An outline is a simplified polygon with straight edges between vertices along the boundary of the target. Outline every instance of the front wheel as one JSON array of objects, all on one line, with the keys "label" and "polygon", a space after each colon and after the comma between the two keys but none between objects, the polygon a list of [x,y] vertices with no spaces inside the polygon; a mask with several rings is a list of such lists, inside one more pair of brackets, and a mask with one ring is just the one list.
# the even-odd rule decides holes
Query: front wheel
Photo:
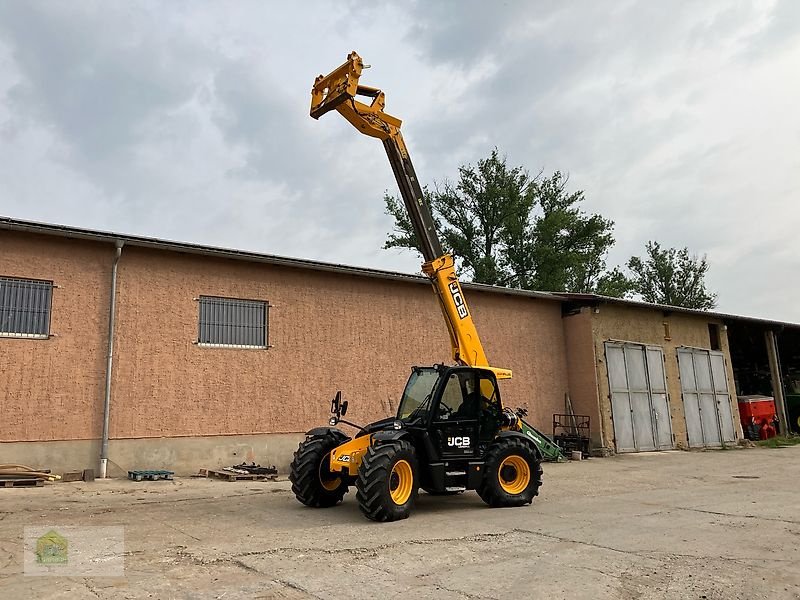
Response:
[{"label": "front wheel", "polygon": [[347,483],[341,474],[330,471],[330,452],[339,445],[336,437],[330,434],[322,436],[313,437],[302,442],[295,453],[291,464],[289,478],[292,483],[292,489],[298,501],[307,506],[319,508],[335,506],[341,502],[348,489]]},{"label": "front wheel", "polygon": [[393,521],[408,518],[418,493],[417,474],[417,461],[414,448],[409,442],[402,440],[369,447],[363,459],[356,482],[358,503],[363,514],[369,519],[382,522]]},{"label": "front wheel", "polygon": [[541,482],[542,469],[536,452],[530,443],[523,439],[511,438],[499,438],[489,448],[486,455],[484,476],[477,490],[481,498],[491,507],[514,507],[532,503],[533,499],[538,493]]}]

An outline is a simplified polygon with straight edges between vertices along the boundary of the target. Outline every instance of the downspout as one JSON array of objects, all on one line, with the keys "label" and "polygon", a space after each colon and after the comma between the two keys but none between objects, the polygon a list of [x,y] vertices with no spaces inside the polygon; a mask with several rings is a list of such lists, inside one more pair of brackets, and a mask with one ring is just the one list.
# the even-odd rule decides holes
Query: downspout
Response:
[{"label": "downspout", "polygon": [[111,391],[114,339],[116,306],[116,297],[118,265],[124,244],[120,239],[116,241],[116,251],[112,267],[109,318],[108,326],[107,359],[104,398],[103,421],[102,437],[99,470],[99,478],[107,478],[108,447],[109,443],[109,423]]}]

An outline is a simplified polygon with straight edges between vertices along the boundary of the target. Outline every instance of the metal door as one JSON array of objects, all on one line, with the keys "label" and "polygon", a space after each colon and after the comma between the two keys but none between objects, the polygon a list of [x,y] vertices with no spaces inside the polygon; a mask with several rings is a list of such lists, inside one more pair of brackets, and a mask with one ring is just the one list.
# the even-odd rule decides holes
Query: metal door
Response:
[{"label": "metal door", "polygon": [[720,447],[722,443],[735,441],[735,432],[732,417],[724,359],[723,353],[699,349],[681,348],[677,351],[689,447]]},{"label": "metal door", "polygon": [[618,452],[649,451],[672,448],[672,436],[671,423],[664,371],[664,360],[661,348],[635,344],[607,342],[605,346],[616,448]]},{"label": "metal door", "polygon": [[673,434],[671,424],[671,415],[668,398],[664,368],[664,357],[662,349],[658,347],[647,347],[646,351],[648,371],[648,379],[650,387],[650,396],[652,412],[656,426],[656,445],[659,450],[673,449]]}]

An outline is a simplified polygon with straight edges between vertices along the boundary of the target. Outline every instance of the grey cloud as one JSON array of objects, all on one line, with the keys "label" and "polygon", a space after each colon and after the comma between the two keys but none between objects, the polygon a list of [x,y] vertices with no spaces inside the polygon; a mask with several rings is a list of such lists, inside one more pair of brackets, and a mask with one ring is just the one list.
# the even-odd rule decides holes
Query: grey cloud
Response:
[{"label": "grey cloud", "polygon": [[777,0],[775,5],[764,27],[749,38],[743,52],[745,57],[765,59],[769,59],[771,54],[790,44],[797,44],[800,40],[800,30],[797,25],[800,21],[800,3],[794,0]]},{"label": "grey cloud", "polygon": [[28,79],[11,90],[9,100],[19,112],[32,112],[55,125],[87,160],[101,160],[117,152],[125,153],[137,138],[139,125],[153,112],[177,105],[191,96],[197,85],[196,72],[186,60],[202,61],[202,49],[194,47],[184,47],[180,39],[174,39],[157,27],[157,11],[121,10],[105,4],[102,11],[82,11],[72,4],[32,3],[4,3],[0,9],[0,27],[13,46],[15,58]]},{"label": "grey cloud", "polygon": [[541,19],[553,10],[544,3],[534,3],[518,0],[497,2],[444,0],[434,3],[421,1],[415,2],[410,10],[413,24],[405,38],[416,49],[435,62],[444,62],[465,66],[478,60],[486,54],[501,53],[510,28],[523,17],[534,14]]},{"label": "grey cloud", "polygon": [[[553,2],[430,2],[284,6],[254,2],[223,5],[11,2],[0,4],[0,47],[11,51],[0,67],[0,213],[341,262],[418,271],[416,256],[379,250],[391,224],[381,205],[382,191],[396,189],[379,141],[360,136],[335,114],[315,123],[308,116],[308,89],[315,74],[338,65],[349,50],[356,49],[377,68],[366,73],[365,83],[382,86],[390,97],[388,109],[400,116],[420,176],[426,181],[455,176],[457,165],[484,157],[495,144],[517,165],[570,172],[572,186],[587,190],[587,208],[616,220],[618,244],[611,259],[621,263],[652,238],[708,254],[725,309],[800,320],[794,304],[743,294],[744,282],[768,283],[797,267],[783,223],[800,225],[800,215],[786,203],[800,182],[786,154],[792,145],[775,123],[798,130],[796,113],[750,114],[751,106],[720,94],[718,88],[740,95],[753,92],[731,86],[734,75],[790,56],[799,27],[790,1],[778,4],[772,17],[750,3],[643,2],[562,4]],[[740,232],[754,221],[771,244],[744,244]],[[799,94],[789,74],[778,86],[782,94]],[[748,201],[758,196],[761,213]]]}]

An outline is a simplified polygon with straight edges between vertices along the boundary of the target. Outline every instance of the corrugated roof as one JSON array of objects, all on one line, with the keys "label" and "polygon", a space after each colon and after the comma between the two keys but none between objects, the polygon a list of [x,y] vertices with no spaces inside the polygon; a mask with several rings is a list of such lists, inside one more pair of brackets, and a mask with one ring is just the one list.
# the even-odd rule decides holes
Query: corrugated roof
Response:
[{"label": "corrugated roof", "polygon": [[711,317],[727,321],[741,321],[773,326],[800,328],[800,324],[788,322],[725,313],[650,303],[636,300],[616,298],[594,294],[578,293],[552,292],[554,296],[558,296],[570,302],[581,305],[589,305],[601,303],[614,304],[666,312],[696,315],[704,317]]},{"label": "corrugated roof", "polygon": [[[248,251],[118,233],[86,229],[69,226],[15,219],[0,216],[0,230],[18,231],[115,244],[119,241],[132,246],[262,263],[288,267],[424,284],[430,284],[425,276],[377,269],[272,255]],[[464,288],[493,293],[580,304],[610,303],[638,308],[696,315],[704,317],[713,317],[729,321],[742,321],[774,326],[800,328],[800,324],[724,313],[698,310],[590,294],[531,291],[474,283],[463,283]]]}]

